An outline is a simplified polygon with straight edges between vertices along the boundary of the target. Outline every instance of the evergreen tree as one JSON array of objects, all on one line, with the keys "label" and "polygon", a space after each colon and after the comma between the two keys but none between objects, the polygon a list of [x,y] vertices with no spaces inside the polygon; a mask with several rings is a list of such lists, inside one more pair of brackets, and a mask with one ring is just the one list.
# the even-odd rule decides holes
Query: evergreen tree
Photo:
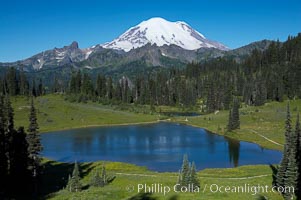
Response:
[{"label": "evergreen tree", "polygon": [[59,92],[60,86],[59,85],[59,81],[56,75],[54,78],[54,79],[51,91],[53,92],[51,93],[55,93]]},{"label": "evergreen tree", "polygon": [[100,175],[99,174],[98,170],[95,170],[95,172],[90,181],[90,186],[99,187],[103,187],[104,185],[104,181]]},{"label": "evergreen tree", "polygon": [[117,81],[115,92],[115,98],[116,100],[121,101],[122,99],[122,88],[120,83],[118,82]]},{"label": "evergreen tree", "polygon": [[[295,138],[295,137],[292,136],[290,140],[291,142],[290,147],[291,145],[290,151],[289,149],[289,154],[287,168],[285,174],[284,181],[284,185],[286,186],[293,187],[295,190],[297,187],[297,180],[298,170],[296,158],[296,153],[295,148],[293,142]],[[292,199],[294,195],[294,193],[285,192],[283,195],[284,195],[285,199]],[[294,132],[291,133],[294,135]]]},{"label": "evergreen tree", "polygon": [[259,106],[264,105],[266,98],[267,94],[266,96],[266,90],[265,85],[267,85],[263,82],[261,77],[262,75],[260,74],[258,78],[255,78],[255,84],[254,88],[255,86],[255,90],[254,94],[255,92],[254,99],[255,97],[254,104],[255,106]]},{"label": "evergreen tree", "polygon": [[103,98],[105,97],[106,93],[106,79],[103,75],[99,74],[98,73],[96,84],[96,93],[98,97]]},{"label": "evergreen tree", "polygon": [[208,83],[207,94],[207,103],[206,101],[207,105],[206,103],[207,107],[207,112],[210,113],[214,112],[216,108],[215,95],[216,95],[215,92],[215,87],[213,83]]},{"label": "evergreen tree", "polygon": [[286,128],[285,135],[285,141],[283,157],[280,164],[277,175],[276,180],[276,186],[281,187],[289,186],[294,188],[294,194],[291,190],[290,193],[286,190],[283,194],[285,199],[293,199],[295,195],[300,200],[300,166],[301,168],[300,161],[300,124],[299,113],[297,116],[295,131],[292,131],[290,113],[289,105],[288,103],[287,110]]},{"label": "evergreen tree", "polygon": [[107,83],[107,97],[110,101],[112,98],[114,93],[113,88],[112,78],[110,77],[109,76]]},{"label": "evergreen tree", "polygon": [[102,167],[101,172],[102,170],[101,175],[99,175],[98,170],[96,170],[90,181],[90,185],[92,186],[99,187],[104,187],[104,186],[109,184],[114,181],[114,179],[117,177],[113,176],[108,176],[106,172],[105,166],[103,163]]},{"label": "evergreen tree", "polygon": [[228,131],[232,131],[233,129],[233,124],[232,113],[232,109],[230,109],[229,112],[228,122],[227,129]]},{"label": "evergreen tree", "polygon": [[71,175],[69,173],[68,178],[68,180],[66,188],[69,192],[70,191],[71,181]]},{"label": "evergreen tree", "polygon": [[287,115],[285,125],[285,141],[283,154],[277,174],[276,179],[276,185],[279,187],[285,187],[286,173],[288,167],[290,152],[290,138],[292,131],[291,121],[290,108],[288,103],[287,108]]},{"label": "evergreen tree", "polygon": [[32,175],[34,178],[38,176],[40,167],[40,160],[41,162],[40,154],[41,150],[42,152],[42,147],[40,139],[40,135],[38,131],[39,127],[38,126],[37,119],[36,110],[34,106],[33,97],[31,100],[30,114],[29,117],[29,124],[27,137],[28,145],[29,143],[28,149],[30,161],[29,166],[32,173]]},{"label": "evergreen tree", "polygon": [[239,107],[240,107],[238,98],[234,98],[233,106],[232,115],[232,128],[235,129],[239,129],[240,127],[240,122],[239,111]]},{"label": "evergreen tree", "polygon": [[10,100],[9,96],[6,96],[5,101],[5,109],[6,113],[5,111],[6,119],[6,125],[5,125],[7,129],[7,133],[10,134],[14,129],[14,113]]},{"label": "evergreen tree", "polygon": [[105,76],[101,76],[102,81],[101,82],[101,97],[104,98],[105,98],[107,92],[107,88],[105,87],[107,87],[106,82],[106,77]]},{"label": "evergreen tree", "polygon": [[75,93],[78,94],[81,92],[82,82],[82,77],[81,72],[79,69],[78,71],[75,78]]},{"label": "evergreen tree", "polygon": [[183,158],[183,162],[181,172],[182,176],[181,181],[182,179],[182,184],[180,185],[184,186],[188,186],[189,183],[190,169],[188,158],[189,157],[185,154]]},{"label": "evergreen tree", "polygon": [[223,101],[224,107],[224,109],[228,110],[229,108],[230,110],[230,106],[232,99],[232,91],[230,86],[228,86],[228,88],[225,93]]},{"label": "evergreen tree", "polygon": [[84,73],[83,78],[81,89],[82,94],[83,94],[89,97],[92,95],[94,90],[93,87],[92,81],[90,77],[87,73]]},{"label": "evergreen tree", "polygon": [[13,194],[19,194],[26,195],[31,184],[30,179],[30,174],[28,170],[28,163],[29,159],[28,148],[28,144],[26,138],[26,134],[23,127],[18,128],[18,130],[15,130],[14,125],[14,112],[8,95],[6,97],[4,102],[2,95],[0,97],[0,168],[1,178],[0,182],[1,186],[0,192],[6,191],[8,195]]},{"label": "evergreen tree", "polygon": [[[72,94],[76,94],[77,90],[76,85],[76,77],[74,73],[72,73],[72,75],[70,79],[69,88],[69,92]],[[57,91],[56,88],[55,91]]]},{"label": "evergreen tree", "polygon": [[[298,148],[299,146],[298,141],[298,137],[297,137],[299,129],[300,129],[299,120],[300,119],[297,119],[295,131],[292,131],[292,132],[290,136],[290,144],[288,161],[288,165],[286,173],[285,180],[286,185],[292,186],[295,188],[297,187],[297,183],[298,167],[297,163],[298,161]],[[299,117],[300,116],[296,117],[299,118]]]},{"label": "evergreen tree", "polygon": [[39,79],[38,89],[37,92],[38,97],[39,96],[43,95],[44,91],[43,90],[43,86],[42,79]]},{"label": "evergreen tree", "polygon": [[7,81],[7,85],[8,93],[9,94],[13,96],[17,94],[18,89],[18,85],[16,72],[15,68],[11,67],[8,70],[6,77]]},{"label": "evergreen tree", "polygon": [[31,95],[34,97],[38,96],[37,95],[36,86],[35,79],[33,79],[32,84]]},{"label": "evergreen tree", "polygon": [[0,197],[1,199],[1,194],[3,194],[5,186],[5,181],[7,177],[8,164],[8,160],[6,152],[6,147],[5,122],[4,103],[3,98],[4,97],[0,96],[0,178]]},{"label": "evergreen tree", "polygon": [[28,95],[28,82],[25,74],[23,70],[23,68],[21,68],[20,75],[20,84],[19,88],[20,88],[19,94],[22,95]]},{"label": "evergreen tree", "polygon": [[197,179],[196,167],[194,162],[192,162],[190,170],[189,179],[189,183],[194,185],[193,186],[195,189],[196,187],[200,188],[200,184],[198,178]]},{"label": "evergreen tree", "polygon": [[8,159],[8,169],[10,169],[12,161],[11,163],[11,161],[13,154],[15,146],[11,143],[13,143],[13,137],[15,132],[14,125],[14,112],[12,107],[11,104],[9,96],[7,95],[5,98],[5,104],[4,108],[5,112],[5,120],[6,118],[5,125],[5,144],[6,142],[5,149],[6,155]]},{"label": "evergreen tree", "polygon": [[9,144],[10,148],[9,155],[9,171],[10,189],[14,192],[18,191],[23,193],[23,192],[27,191],[30,182],[29,181],[28,160],[28,144],[26,140],[26,134],[23,127],[20,127],[17,131],[15,130],[12,131],[11,139]]},{"label": "evergreen tree", "polygon": [[75,162],[74,167],[71,178],[70,177],[67,185],[67,187],[68,191],[73,192],[80,192],[82,188],[82,186],[80,182],[80,177],[79,166],[77,162]]},{"label": "evergreen tree", "polygon": [[296,190],[295,194],[296,194],[297,199],[301,199],[301,129],[300,124],[299,113],[298,113],[296,122],[295,133],[297,142],[296,149],[297,149],[296,154],[296,161],[297,171],[296,186],[295,190]]},{"label": "evergreen tree", "polygon": [[241,128],[240,127],[240,123],[239,110],[239,102],[237,98],[234,98],[232,109],[229,110],[229,117],[228,121],[227,130],[230,131],[237,129]]},{"label": "evergreen tree", "polygon": [[177,190],[180,190],[181,187],[193,187],[193,189],[195,189],[200,188],[200,184],[198,179],[197,176],[196,167],[194,162],[191,164],[189,163],[187,155],[185,154],[183,158],[183,162],[181,170],[179,172],[177,183]]}]

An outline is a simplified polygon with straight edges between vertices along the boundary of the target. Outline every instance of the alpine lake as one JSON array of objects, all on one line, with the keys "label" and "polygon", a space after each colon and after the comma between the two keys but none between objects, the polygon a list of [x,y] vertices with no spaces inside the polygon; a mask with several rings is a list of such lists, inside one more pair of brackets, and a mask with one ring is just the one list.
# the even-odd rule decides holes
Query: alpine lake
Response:
[{"label": "alpine lake", "polygon": [[224,168],[235,167],[243,165],[270,164],[274,164],[279,163],[282,154],[280,151],[265,149],[256,144],[252,143],[235,140],[209,132],[201,128],[173,123],[162,122],[158,123],[141,125],[113,126],[86,128],[58,131],[45,133],[41,135],[43,150],[42,155],[47,158],[62,162],[77,162],[112,161],[125,162],[147,167],[148,169],[160,172],[177,172],[181,167],[184,153],[188,155],[189,160],[195,162],[197,169],[200,170],[206,168]]}]

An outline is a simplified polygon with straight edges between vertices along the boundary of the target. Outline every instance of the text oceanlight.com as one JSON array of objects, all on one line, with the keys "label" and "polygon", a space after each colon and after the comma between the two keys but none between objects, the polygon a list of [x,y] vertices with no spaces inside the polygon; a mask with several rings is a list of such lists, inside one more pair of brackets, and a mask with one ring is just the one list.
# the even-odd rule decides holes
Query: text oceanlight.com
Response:
[{"label": "text oceanlight.com", "polygon": [[130,185],[126,187],[127,192],[148,193],[155,193],[165,195],[171,192],[180,193],[246,193],[251,195],[255,195],[261,193],[287,193],[294,194],[294,187],[290,186],[281,187],[264,185],[252,185],[248,184],[231,186],[215,184],[206,184],[201,187],[196,186],[192,185],[182,186],[178,184],[171,186],[165,185],[158,183],[152,184],[137,184],[136,186]]}]

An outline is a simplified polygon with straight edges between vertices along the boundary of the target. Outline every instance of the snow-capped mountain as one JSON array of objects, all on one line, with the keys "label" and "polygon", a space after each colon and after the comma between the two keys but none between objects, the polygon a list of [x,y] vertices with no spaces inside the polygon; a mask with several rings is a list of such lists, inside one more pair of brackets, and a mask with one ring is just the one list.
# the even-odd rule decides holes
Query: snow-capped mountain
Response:
[{"label": "snow-capped mountain", "polygon": [[111,42],[106,43],[102,45],[104,48],[113,49],[123,50],[127,52],[133,49],[139,48],[148,44],[156,44],[157,46],[170,45],[176,45],[184,49],[189,50],[194,50],[205,47],[206,48],[215,48],[221,50],[228,50],[227,47],[220,43],[216,42],[206,39],[204,35],[195,30],[186,23],[181,21],[173,22],[168,21],[162,18],[156,17],[142,22],[136,26],[132,27],[119,37]]},{"label": "snow-capped mountain", "polygon": [[[98,68],[104,66],[126,65],[131,62],[143,62],[150,66],[164,66],[168,63],[178,63],[178,61],[185,63],[203,59],[199,56],[206,52],[211,55],[213,50],[215,55],[220,55],[230,49],[223,45],[223,44],[206,39],[205,36],[192,28],[186,23],[181,21],[175,22],[170,22],[162,18],[157,17],[142,22],[136,26],[131,28],[119,37],[111,42],[103,44],[98,44],[88,48],[80,49],[77,42],[74,42],[68,46],[44,51],[26,59],[14,62],[6,63],[0,63],[0,66],[7,67],[11,66],[18,67],[22,67],[25,71],[48,69],[59,67],[73,67],[80,68],[82,67],[90,69]],[[163,62],[161,57],[164,57]],[[208,57],[208,55],[203,57]]]}]

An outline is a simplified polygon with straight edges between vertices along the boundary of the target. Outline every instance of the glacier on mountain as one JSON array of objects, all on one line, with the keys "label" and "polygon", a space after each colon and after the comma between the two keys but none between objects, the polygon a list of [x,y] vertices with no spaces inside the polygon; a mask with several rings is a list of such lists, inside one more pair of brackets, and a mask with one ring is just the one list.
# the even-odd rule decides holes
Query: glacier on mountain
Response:
[{"label": "glacier on mountain", "polygon": [[181,21],[173,22],[168,21],[162,18],[156,17],[142,22],[136,26],[132,27],[120,36],[111,42],[106,43],[102,45],[105,48],[123,50],[127,52],[133,49],[139,48],[149,43],[153,45],[154,43],[158,46],[169,45],[173,44],[178,46],[184,49],[191,50],[195,50],[203,47],[208,48],[216,48],[222,50],[228,50],[228,48],[222,44],[217,42],[212,41],[205,38],[205,36],[200,33],[192,28],[186,23]]}]

